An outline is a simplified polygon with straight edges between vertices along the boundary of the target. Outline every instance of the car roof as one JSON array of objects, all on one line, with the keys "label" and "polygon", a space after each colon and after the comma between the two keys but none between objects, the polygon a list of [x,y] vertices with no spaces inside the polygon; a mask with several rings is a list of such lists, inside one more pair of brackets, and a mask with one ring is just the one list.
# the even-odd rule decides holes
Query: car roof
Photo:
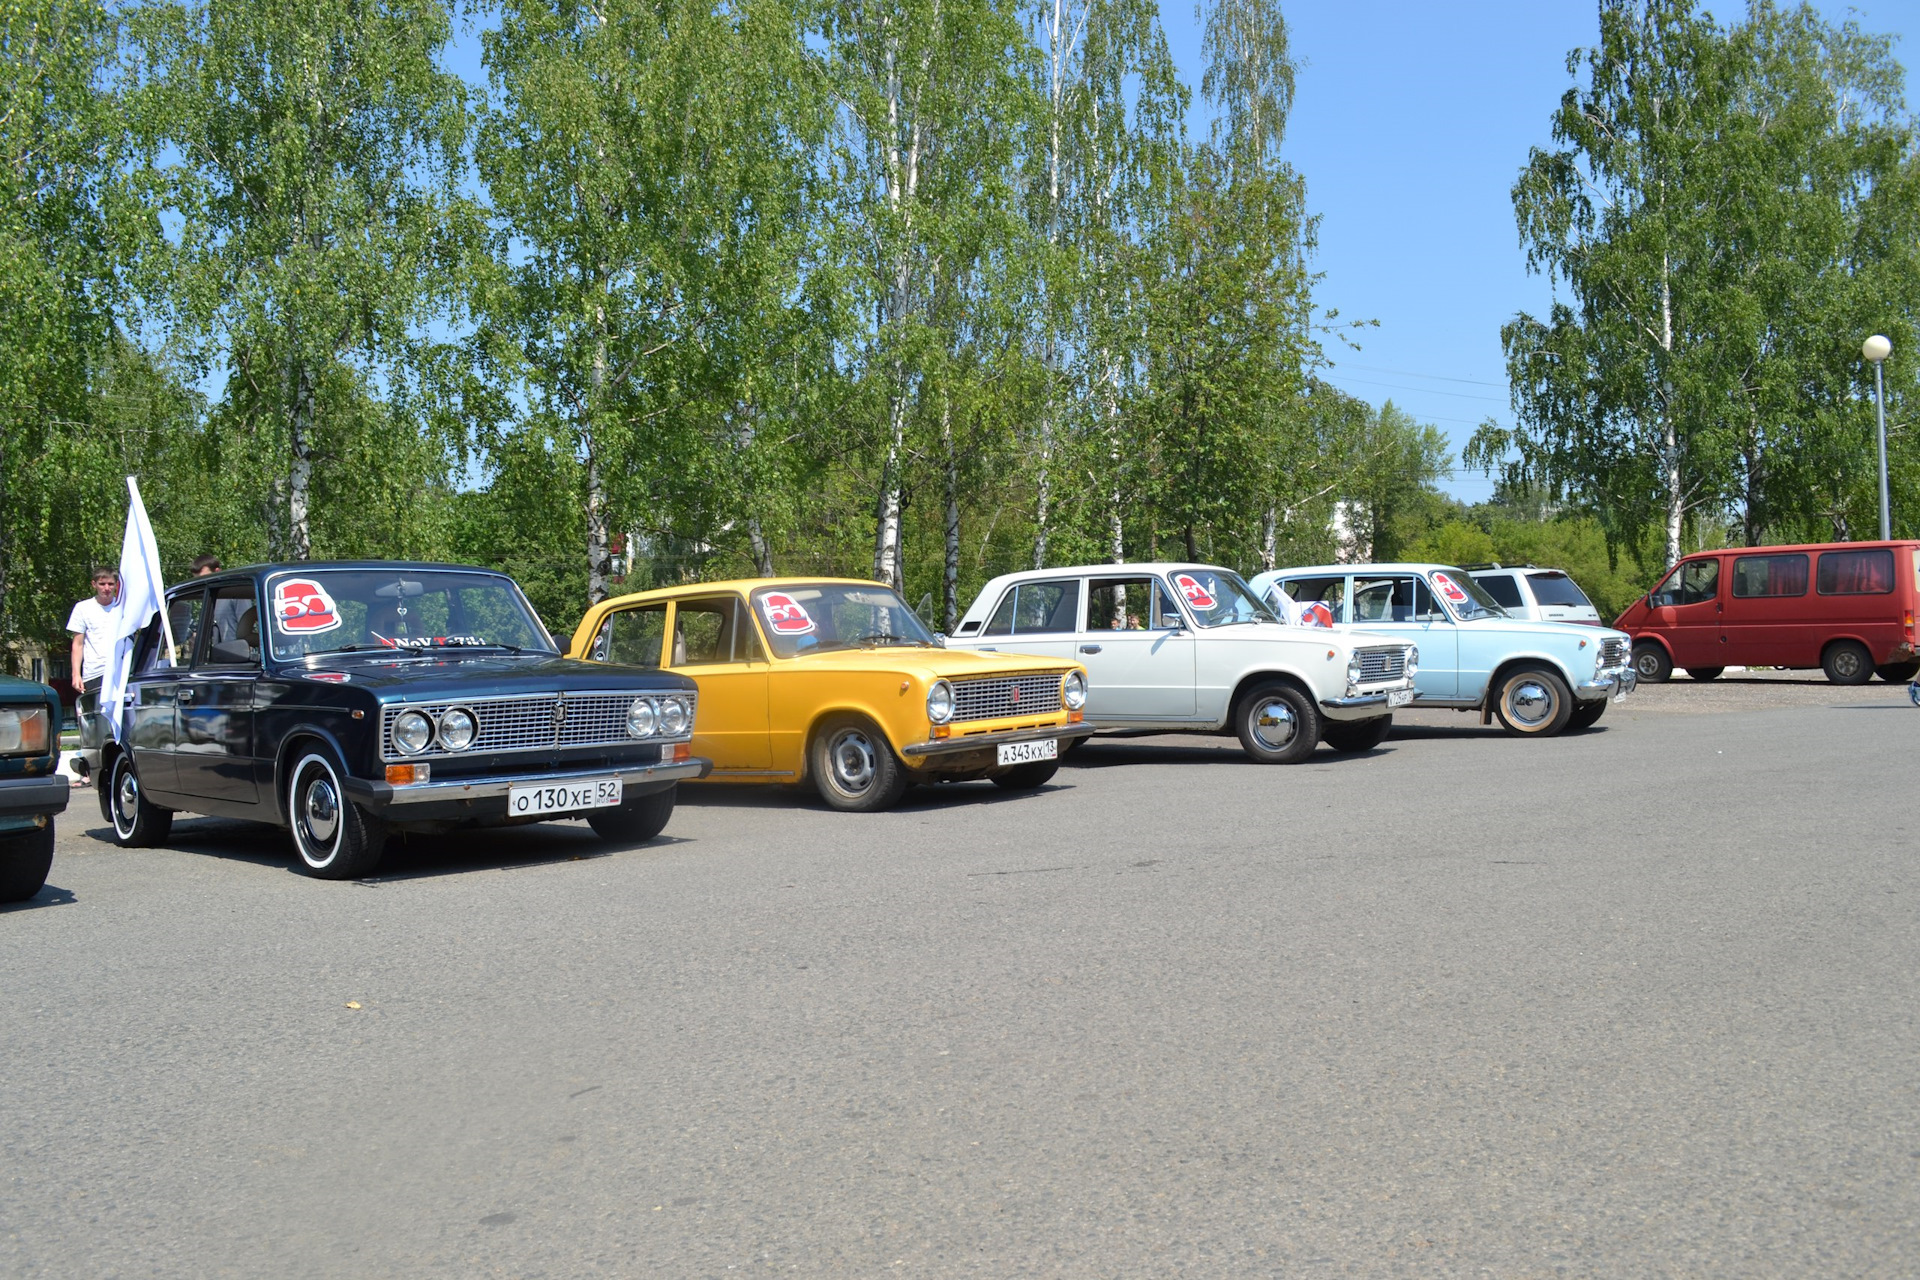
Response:
[{"label": "car roof", "polygon": [[271,562],[226,569],[198,577],[191,577],[171,584],[166,590],[170,593],[183,589],[242,581],[253,582],[278,573],[335,570],[373,570],[390,569],[443,571],[479,573],[505,578],[510,576],[500,570],[475,565],[438,562],[387,560],[310,560],[287,562]]},{"label": "car roof", "polygon": [[1359,573],[1452,571],[1463,572],[1457,566],[1435,562],[1369,562],[1356,564],[1333,564],[1275,569],[1255,576],[1261,577],[1324,576],[1338,576]]},{"label": "car roof", "polygon": [[679,584],[610,596],[601,603],[663,600],[710,592],[750,592],[758,589],[831,584],[892,589],[877,580],[826,576],[782,576],[778,577],[738,579]]}]

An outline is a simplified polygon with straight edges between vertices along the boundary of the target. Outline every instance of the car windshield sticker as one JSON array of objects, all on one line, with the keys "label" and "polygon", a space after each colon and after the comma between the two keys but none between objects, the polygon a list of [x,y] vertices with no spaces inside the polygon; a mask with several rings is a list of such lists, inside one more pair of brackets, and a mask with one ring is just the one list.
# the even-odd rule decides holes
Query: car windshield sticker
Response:
[{"label": "car windshield sticker", "polygon": [[1198,610],[1209,610],[1215,607],[1217,601],[1196,578],[1189,574],[1182,573],[1175,576],[1174,581],[1176,586],[1191,606]]},{"label": "car windshield sticker", "polygon": [[1445,598],[1454,603],[1463,604],[1468,602],[1468,597],[1462,590],[1446,573],[1436,572],[1432,576],[1433,582]]},{"label": "car windshield sticker", "polygon": [[795,636],[809,634],[815,631],[815,624],[802,605],[788,594],[780,592],[768,592],[761,597],[762,607],[770,628],[776,635]]},{"label": "car windshield sticker", "polygon": [[1300,606],[1301,625],[1329,628],[1333,627],[1333,615],[1328,605],[1319,601],[1313,601]]},{"label": "car windshield sticker", "polygon": [[287,578],[275,584],[273,600],[273,616],[275,624],[281,632],[291,635],[306,635],[323,633],[343,625],[334,601],[317,581],[303,578]]}]

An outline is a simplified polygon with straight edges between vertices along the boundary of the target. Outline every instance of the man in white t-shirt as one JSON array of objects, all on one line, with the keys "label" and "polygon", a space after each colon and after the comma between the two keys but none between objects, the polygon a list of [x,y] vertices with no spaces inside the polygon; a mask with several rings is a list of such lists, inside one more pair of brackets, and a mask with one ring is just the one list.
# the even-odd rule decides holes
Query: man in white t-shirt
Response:
[{"label": "man in white t-shirt", "polygon": [[113,568],[102,567],[95,570],[92,581],[95,596],[75,603],[66,627],[73,635],[71,659],[71,682],[77,694],[96,690],[111,658],[114,644],[111,608],[119,594],[119,575]]}]

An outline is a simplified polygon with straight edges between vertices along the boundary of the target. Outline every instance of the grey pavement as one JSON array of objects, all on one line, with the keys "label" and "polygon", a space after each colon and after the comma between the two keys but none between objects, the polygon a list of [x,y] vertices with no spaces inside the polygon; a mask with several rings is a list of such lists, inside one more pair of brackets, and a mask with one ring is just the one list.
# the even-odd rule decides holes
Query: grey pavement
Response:
[{"label": "grey pavement", "polygon": [[1444,712],[1415,715],[1368,756],[1263,769],[1220,738],[1103,739],[1077,753],[1044,793],[1011,797],[983,784],[916,792],[890,815],[836,815],[786,791],[707,790],[687,796],[661,841],[614,850],[577,823],[408,841],[372,883],[319,884],[291,872],[283,836],[248,824],[185,819],[167,851],[120,851],[107,844],[89,793],[77,794],[43,895],[0,920],[0,1275],[13,1276],[1578,1276],[1910,1276],[1920,1272],[1920,885],[1914,866],[1920,715],[1896,685],[1841,690],[1807,679],[1643,690],[1589,733],[1524,743]]}]

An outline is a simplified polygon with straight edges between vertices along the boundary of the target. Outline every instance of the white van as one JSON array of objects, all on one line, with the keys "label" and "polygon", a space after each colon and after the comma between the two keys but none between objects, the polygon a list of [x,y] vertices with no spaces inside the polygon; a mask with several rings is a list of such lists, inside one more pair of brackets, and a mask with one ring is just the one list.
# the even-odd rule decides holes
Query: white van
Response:
[{"label": "white van", "polygon": [[1597,609],[1568,574],[1561,570],[1530,565],[1506,565],[1490,563],[1460,566],[1513,617],[1536,620],[1604,625]]}]

